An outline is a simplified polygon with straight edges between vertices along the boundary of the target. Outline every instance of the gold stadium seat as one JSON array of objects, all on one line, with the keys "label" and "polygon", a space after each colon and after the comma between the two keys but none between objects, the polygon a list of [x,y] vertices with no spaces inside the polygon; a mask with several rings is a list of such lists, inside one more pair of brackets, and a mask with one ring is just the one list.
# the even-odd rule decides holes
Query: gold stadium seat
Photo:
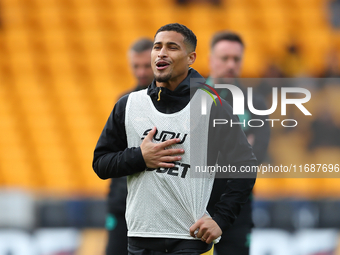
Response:
[{"label": "gold stadium seat", "polygon": [[257,178],[256,183],[254,187],[254,193],[256,197],[256,199],[271,199],[275,198],[284,197],[285,195],[284,193],[283,195],[284,183],[285,185],[284,180],[283,178],[274,178],[276,177],[270,178],[262,178],[260,174],[259,174]]},{"label": "gold stadium seat", "polygon": [[262,0],[255,0],[256,4],[259,6],[263,9],[283,9],[285,6],[285,0],[274,0],[270,1]]},{"label": "gold stadium seat", "polygon": [[262,23],[263,27],[272,30],[281,31],[282,33],[289,29],[290,24],[289,23],[289,15],[289,11],[283,8],[282,8],[276,7],[278,8],[268,8],[264,9],[256,14],[253,14],[259,16],[256,18],[262,21]]},{"label": "gold stadium seat", "polygon": [[39,155],[41,159],[41,165],[42,171],[41,176],[43,184],[42,188],[58,193],[63,194],[70,194],[74,193],[81,188],[79,181],[81,177],[77,175],[76,166],[71,163],[70,160],[71,155],[66,155],[67,151],[61,146],[55,144],[51,144],[51,147],[46,147],[40,146]]},{"label": "gold stadium seat", "polygon": [[232,31],[233,30],[239,31],[246,30],[251,26],[250,14],[251,13],[246,10],[242,9],[238,9],[234,8],[236,9],[231,9],[227,11],[226,12],[226,18],[228,19],[229,27]]},{"label": "gold stadium seat", "polygon": [[22,1],[19,0],[3,0],[1,3],[3,8],[9,8],[16,7],[20,6],[20,2]]},{"label": "gold stadium seat", "polygon": [[286,179],[282,179],[284,180],[284,184],[282,190],[286,197],[298,198],[303,199],[315,199],[320,198],[320,189],[322,185],[320,182],[320,179],[316,178],[288,178]]},{"label": "gold stadium seat", "polygon": [[87,8],[89,7],[91,8],[95,7],[96,3],[100,1],[88,0],[71,0],[70,2],[77,8],[81,8],[83,7]]},{"label": "gold stadium seat", "polygon": [[294,4],[295,6],[301,9],[305,9],[307,7],[319,8],[320,10],[323,6],[324,8],[326,3],[327,5],[327,1],[323,0],[290,0],[295,3]]},{"label": "gold stadium seat", "polygon": [[323,198],[332,198],[339,199],[340,189],[340,179],[338,178],[325,178],[327,179],[322,179],[322,182],[319,183],[321,184],[319,190],[319,191],[322,195]]},{"label": "gold stadium seat", "polygon": [[300,13],[300,18],[301,22],[305,27],[318,28],[327,28],[329,25],[329,19],[327,16],[326,10],[324,8],[307,6],[309,7],[307,7],[302,9]]},{"label": "gold stadium seat", "polygon": [[26,128],[24,121],[19,122],[16,112],[16,105],[14,99],[11,97],[0,97],[1,102],[0,119],[1,119],[0,126],[1,133],[0,140],[0,185],[3,185],[7,187],[21,187],[29,189],[34,189],[38,183],[36,176],[36,169],[32,168],[33,164],[31,164],[32,158],[33,158],[29,151],[31,148],[25,136],[26,132],[21,129]]},{"label": "gold stadium seat", "polygon": [[30,190],[36,190],[39,183],[36,176],[37,172],[33,169],[29,163],[29,159],[20,159],[20,157],[17,153],[21,150],[13,150],[9,149],[7,153],[14,153],[13,157],[8,156],[8,160],[10,160],[13,162],[3,162],[2,167],[5,170],[2,173],[3,184],[5,187],[9,187],[22,188]]},{"label": "gold stadium seat", "polygon": [[238,9],[236,8],[244,9],[252,7],[255,3],[256,5],[256,1],[244,0],[227,0],[229,1],[225,1],[225,4],[228,9]]},{"label": "gold stadium seat", "polygon": [[312,73],[322,73],[325,63],[326,57],[332,44],[331,39],[331,35],[330,31],[323,29],[309,29],[304,31],[304,33],[299,35],[298,37],[301,43],[301,49],[302,57],[307,68]]}]

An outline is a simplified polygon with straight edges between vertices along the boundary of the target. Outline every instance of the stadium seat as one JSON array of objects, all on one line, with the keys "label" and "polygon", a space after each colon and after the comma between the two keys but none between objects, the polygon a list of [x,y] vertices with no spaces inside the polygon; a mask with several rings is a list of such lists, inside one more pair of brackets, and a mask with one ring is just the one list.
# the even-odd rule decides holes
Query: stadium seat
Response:
[{"label": "stadium seat", "polygon": [[262,0],[256,0],[257,4],[257,5],[261,7],[261,9],[283,9],[285,6],[285,2],[287,1],[281,0],[274,0],[270,1]]},{"label": "stadium seat", "polygon": [[250,13],[251,12],[246,9],[240,8],[232,8],[226,11],[226,18],[228,21],[230,29],[238,31],[247,30],[251,27]]},{"label": "stadium seat", "polygon": [[283,193],[284,189],[284,179],[280,178],[275,178],[275,176],[265,176],[267,177],[262,176],[262,173],[258,173],[256,184],[254,187],[254,192],[256,199],[265,200],[270,200],[276,198],[284,197],[286,195]]}]

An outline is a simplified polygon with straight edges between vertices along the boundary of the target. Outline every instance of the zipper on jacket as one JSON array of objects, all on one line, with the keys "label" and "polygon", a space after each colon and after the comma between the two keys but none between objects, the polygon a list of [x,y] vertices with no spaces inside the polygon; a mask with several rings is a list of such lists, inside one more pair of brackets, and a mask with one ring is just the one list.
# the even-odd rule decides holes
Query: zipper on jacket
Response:
[{"label": "zipper on jacket", "polygon": [[158,98],[157,101],[161,101],[160,100],[161,89],[160,89],[158,94]]}]

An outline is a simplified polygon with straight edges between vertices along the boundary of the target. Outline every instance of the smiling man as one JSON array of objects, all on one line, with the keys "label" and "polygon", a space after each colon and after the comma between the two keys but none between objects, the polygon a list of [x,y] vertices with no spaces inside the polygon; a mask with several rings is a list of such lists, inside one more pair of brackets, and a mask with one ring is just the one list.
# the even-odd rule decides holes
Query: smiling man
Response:
[{"label": "smiling man", "polygon": [[188,41],[186,42],[182,34],[175,31],[160,31],[155,38],[154,46],[151,55],[153,65],[152,66],[154,73],[156,81],[159,85],[158,87],[164,87],[170,90],[175,90],[178,85],[187,77],[188,73],[188,66],[192,65],[196,58],[196,53],[194,50],[194,46]]},{"label": "smiling man", "polygon": [[[189,66],[195,62],[197,39],[193,32],[183,25],[176,23],[163,26],[156,33],[151,54],[151,63],[155,78],[148,88],[122,97],[115,106],[98,141],[94,154],[93,167],[98,176],[103,179],[127,176],[128,191],[126,215],[128,230],[128,251],[130,255],[191,254],[213,254],[213,243],[218,241],[223,231],[230,227],[239,213],[242,206],[247,200],[254,184],[255,178],[225,180],[225,188],[218,203],[214,217],[210,217],[206,209],[214,180],[214,175],[209,173],[203,178],[193,178],[191,164],[205,165],[209,162],[217,162],[217,155],[224,155],[219,160],[225,165],[230,164],[239,169],[241,165],[256,166],[256,159],[240,126],[232,128],[225,125],[211,131],[210,119],[206,118],[196,126],[203,141],[197,148],[190,148],[192,133],[190,129],[190,102],[201,98],[203,91],[197,89],[191,98],[190,93],[190,79],[203,77]],[[225,103],[222,108],[211,107],[211,117],[222,115],[238,121],[237,117],[233,116],[231,107]],[[202,153],[207,153],[210,149],[215,151],[214,156],[201,157]],[[198,151],[193,154],[189,153],[190,149]]]}]

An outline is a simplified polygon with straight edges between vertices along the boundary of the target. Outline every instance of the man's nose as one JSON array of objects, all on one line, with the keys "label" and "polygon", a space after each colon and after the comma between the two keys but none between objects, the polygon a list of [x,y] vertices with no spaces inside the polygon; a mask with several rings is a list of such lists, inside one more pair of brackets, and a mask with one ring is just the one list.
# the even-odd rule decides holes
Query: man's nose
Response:
[{"label": "man's nose", "polygon": [[234,60],[228,60],[227,63],[227,67],[231,69],[235,68],[236,64]]},{"label": "man's nose", "polygon": [[167,51],[165,47],[162,47],[160,51],[159,52],[158,57],[161,57],[159,58],[166,56],[167,56]]}]

